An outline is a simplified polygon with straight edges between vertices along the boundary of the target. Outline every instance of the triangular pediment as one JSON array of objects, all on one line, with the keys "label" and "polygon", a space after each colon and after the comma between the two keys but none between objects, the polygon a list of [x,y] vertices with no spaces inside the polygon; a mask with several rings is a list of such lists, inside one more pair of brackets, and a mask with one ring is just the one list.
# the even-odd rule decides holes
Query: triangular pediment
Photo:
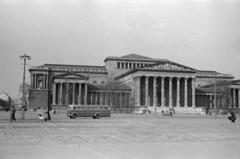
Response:
[{"label": "triangular pediment", "polygon": [[86,76],[85,76],[81,74],[70,72],[67,73],[53,76],[55,77],[53,78],[56,79],[82,79],[82,80],[86,79],[86,80],[90,77]]},{"label": "triangular pediment", "polygon": [[124,58],[135,59],[153,59],[151,58],[140,55],[136,54],[130,54],[128,55],[123,56],[120,58]]},{"label": "triangular pediment", "polygon": [[163,61],[161,62],[157,62],[159,63],[152,64],[145,66],[144,66],[140,69],[156,70],[169,70],[184,71],[196,71],[196,69],[191,68],[177,63],[169,61]]}]

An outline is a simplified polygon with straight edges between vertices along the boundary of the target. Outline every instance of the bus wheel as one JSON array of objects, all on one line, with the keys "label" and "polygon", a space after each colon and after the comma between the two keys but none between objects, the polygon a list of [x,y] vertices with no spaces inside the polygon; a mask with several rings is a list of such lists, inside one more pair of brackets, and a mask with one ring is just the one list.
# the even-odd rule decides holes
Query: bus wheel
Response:
[{"label": "bus wheel", "polygon": [[77,114],[73,114],[72,117],[72,119],[76,119],[77,118]]},{"label": "bus wheel", "polygon": [[96,113],[95,117],[96,115],[96,119],[100,119],[100,113]]}]

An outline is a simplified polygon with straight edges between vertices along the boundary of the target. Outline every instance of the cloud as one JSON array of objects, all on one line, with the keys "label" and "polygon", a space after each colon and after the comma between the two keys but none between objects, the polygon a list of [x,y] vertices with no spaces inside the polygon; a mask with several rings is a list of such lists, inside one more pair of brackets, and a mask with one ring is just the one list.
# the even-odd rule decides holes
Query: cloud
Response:
[{"label": "cloud", "polygon": [[162,24],[151,14],[147,11],[143,9],[139,9],[131,7],[131,9],[127,11],[124,15],[124,21],[127,28],[130,29],[144,30],[155,29],[163,28],[163,24]]}]

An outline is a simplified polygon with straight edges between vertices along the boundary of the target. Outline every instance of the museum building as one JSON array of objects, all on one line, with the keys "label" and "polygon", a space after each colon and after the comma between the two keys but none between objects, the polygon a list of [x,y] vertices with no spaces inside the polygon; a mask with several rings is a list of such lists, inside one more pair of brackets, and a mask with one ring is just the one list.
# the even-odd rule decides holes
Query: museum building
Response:
[{"label": "museum building", "polygon": [[239,80],[232,80],[235,78],[232,75],[220,73],[213,71],[199,70],[170,61],[166,59],[157,59],[134,54],[118,57],[109,56],[104,61],[106,66],[79,65],[46,64],[29,68],[31,80],[31,87],[29,91],[29,109],[47,108],[49,105],[53,108],[67,109],[67,105],[108,105],[112,107],[125,107],[129,106],[139,108],[147,107],[151,111],[160,111],[168,107],[173,107],[178,111],[193,111],[197,108],[202,107],[214,108],[214,96],[217,100],[217,107],[224,107],[225,104],[223,92],[229,91],[231,104],[227,107],[239,108],[240,102],[240,93]]}]

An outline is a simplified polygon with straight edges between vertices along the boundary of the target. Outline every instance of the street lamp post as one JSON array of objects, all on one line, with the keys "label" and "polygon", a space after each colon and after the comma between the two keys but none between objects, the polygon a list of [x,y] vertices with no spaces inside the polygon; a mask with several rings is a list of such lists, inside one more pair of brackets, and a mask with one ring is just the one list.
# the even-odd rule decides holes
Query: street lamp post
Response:
[{"label": "street lamp post", "polygon": [[25,96],[25,73],[26,59],[31,60],[31,57],[25,54],[19,57],[22,59],[24,59],[24,65],[23,80],[23,84],[22,88],[23,86],[22,99],[22,110],[21,119],[24,119],[25,112],[24,108],[25,110],[25,103],[26,105]]}]

